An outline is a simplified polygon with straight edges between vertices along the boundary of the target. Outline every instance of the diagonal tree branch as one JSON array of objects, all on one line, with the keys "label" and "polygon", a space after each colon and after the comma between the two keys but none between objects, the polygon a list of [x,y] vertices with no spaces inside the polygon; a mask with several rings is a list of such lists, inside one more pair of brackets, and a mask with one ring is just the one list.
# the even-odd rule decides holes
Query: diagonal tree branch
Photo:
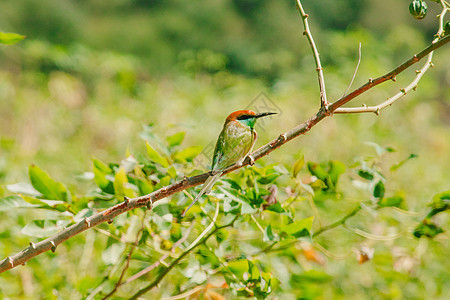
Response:
[{"label": "diagonal tree branch", "polygon": [[[54,252],[57,246],[68,239],[90,228],[98,225],[104,222],[110,222],[117,216],[130,210],[137,208],[146,206],[151,208],[153,203],[176,193],[198,185],[204,183],[210,174],[208,172],[203,174],[191,177],[187,177],[172,184],[147,195],[131,199],[127,198],[121,203],[85,219],[40,242],[36,243],[30,242],[30,246],[19,252],[0,261],[0,273],[26,263],[30,259],[42,253],[50,250]],[[328,106],[322,106],[316,114],[304,122],[282,134],[277,138],[253,152],[251,155],[255,161],[262,158],[291,140],[301,135],[306,133],[314,126],[332,113],[338,108],[375,86],[383,82],[394,78],[399,74],[426,56],[433,51],[443,46],[450,41],[450,35],[447,35],[415,55],[410,59],[388,73],[367,83]],[[241,166],[234,165],[224,171],[223,175],[250,164],[250,159],[248,157]]]}]

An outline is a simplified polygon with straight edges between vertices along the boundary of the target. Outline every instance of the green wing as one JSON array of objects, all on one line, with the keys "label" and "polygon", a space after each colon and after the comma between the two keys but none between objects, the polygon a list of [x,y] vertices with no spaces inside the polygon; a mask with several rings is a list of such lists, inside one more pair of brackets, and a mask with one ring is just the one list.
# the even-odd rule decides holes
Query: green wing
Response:
[{"label": "green wing", "polygon": [[251,130],[239,124],[235,125],[229,125],[224,127],[218,139],[214,153],[212,167],[213,171],[223,170],[228,167],[236,163],[248,153],[253,145],[255,136],[253,135]]}]

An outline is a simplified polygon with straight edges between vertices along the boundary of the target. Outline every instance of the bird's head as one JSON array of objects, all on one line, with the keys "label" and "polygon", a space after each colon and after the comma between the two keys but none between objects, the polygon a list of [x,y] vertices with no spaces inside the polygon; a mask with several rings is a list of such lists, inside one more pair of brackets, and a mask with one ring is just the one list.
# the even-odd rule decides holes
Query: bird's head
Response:
[{"label": "bird's head", "polygon": [[255,125],[257,119],[263,117],[275,114],[277,114],[273,112],[255,113],[254,111],[248,110],[240,110],[232,113],[228,116],[226,120],[226,124],[232,121],[236,121],[240,123],[253,129]]}]

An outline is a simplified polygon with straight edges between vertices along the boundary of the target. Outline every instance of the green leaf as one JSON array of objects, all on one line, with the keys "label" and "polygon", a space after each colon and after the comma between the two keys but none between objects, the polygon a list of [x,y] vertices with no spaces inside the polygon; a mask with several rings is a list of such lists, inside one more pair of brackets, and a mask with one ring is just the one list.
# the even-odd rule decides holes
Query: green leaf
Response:
[{"label": "green leaf", "polygon": [[384,183],[380,180],[375,186],[373,192],[373,196],[377,198],[383,198],[385,193],[385,188]]},{"label": "green leaf", "polygon": [[266,210],[272,211],[274,212],[281,213],[285,211],[279,202],[276,202],[276,203],[267,207]]},{"label": "green leaf", "polygon": [[11,45],[16,43],[24,39],[25,37],[26,36],[14,33],[8,33],[0,32],[0,43],[2,44]]},{"label": "green leaf", "polygon": [[379,206],[382,207],[399,207],[402,202],[403,202],[404,198],[404,197],[400,195],[397,195],[395,196],[381,199],[378,203]]},{"label": "green leaf", "polygon": [[301,157],[294,163],[292,171],[293,177],[296,177],[302,168],[303,168],[304,164],[304,157],[302,154]]},{"label": "green leaf", "polygon": [[170,177],[175,179],[177,175],[177,172],[175,168],[174,167],[170,167],[167,171],[167,172]]},{"label": "green leaf", "polygon": [[245,259],[241,259],[243,260],[239,260],[228,262],[227,264],[227,268],[235,275],[239,278],[242,278],[244,274],[245,273],[250,271],[250,268],[249,261]]},{"label": "green leaf", "polygon": [[38,167],[34,165],[30,165],[29,170],[29,176],[32,184],[35,189],[41,193],[42,193],[43,197],[47,199],[68,201],[68,196],[67,191],[63,184],[55,181],[45,172]]},{"label": "green leaf", "polygon": [[257,209],[252,207],[250,204],[243,202],[242,203],[241,210],[241,214],[253,214],[257,212]]},{"label": "green leaf", "polygon": [[1,198],[0,199],[0,211],[13,210],[17,208],[25,208],[36,207],[36,205],[34,205],[25,201],[22,197],[13,195],[15,196],[9,196]]},{"label": "green leaf", "polygon": [[113,170],[99,160],[94,158],[93,161],[93,167],[94,179],[98,187],[103,191],[110,194],[114,194],[114,186],[112,181],[108,179],[108,175],[112,175],[113,174]]},{"label": "green leaf", "polygon": [[268,184],[272,182],[278,177],[280,176],[280,174],[274,173],[266,176],[260,177],[259,177],[257,181],[262,184]]},{"label": "green leaf", "polygon": [[156,190],[169,185],[171,180],[171,177],[170,176],[166,176],[162,178],[161,178],[159,183],[155,186],[155,190]]},{"label": "green leaf", "polygon": [[278,286],[280,282],[277,278],[273,277],[270,273],[262,272],[260,278],[260,288],[262,293],[263,291],[263,298],[266,298],[266,296],[275,290]]},{"label": "green leaf", "polygon": [[108,174],[112,174],[113,172],[113,170],[101,161],[98,159],[94,158],[93,161],[94,168],[99,170],[103,173]]},{"label": "green leaf", "polygon": [[135,183],[139,189],[139,191],[141,195],[146,195],[151,193],[152,191],[153,193],[153,188],[151,184],[145,180],[137,179]]},{"label": "green leaf", "polygon": [[54,210],[62,212],[66,211],[68,209],[69,205],[67,202],[58,200],[53,200],[39,199],[23,195],[22,196],[23,200],[33,205],[36,205],[37,208],[40,208]]},{"label": "green leaf", "polygon": [[333,186],[336,186],[340,175],[344,173],[346,168],[345,169],[345,165],[341,162],[336,160],[329,162],[329,176],[333,184]]},{"label": "green leaf", "polygon": [[62,229],[71,222],[68,220],[33,220],[24,227],[21,232],[24,234],[40,238],[43,238],[51,236],[57,233],[62,230]]},{"label": "green leaf", "polygon": [[423,236],[425,236],[429,238],[432,238],[441,233],[444,232],[443,229],[432,223],[431,223],[425,219],[424,221],[417,226],[413,233],[415,237],[419,238]]},{"label": "green leaf", "polygon": [[313,216],[300,220],[294,222],[283,226],[282,231],[287,233],[287,234],[297,238],[307,236],[309,237],[312,226],[314,218]]},{"label": "green leaf", "polygon": [[263,240],[265,242],[266,242],[274,240],[275,236],[272,230],[272,226],[269,224],[265,229]]},{"label": "green leaf", "polygon": [[359,176],[365,179],[370,180],[370,181],[374,179],[374,176],[372,172],[365,170],[359,170],[358,173]]},{"label": "green leaf", "polygon": [[178,152],[174,155],[174,159],[178,162],[183,162],[185,161],[192,162],[196,156],[197,157],[201,152],[203,147],[199,146],[191,146],[193,147],[189,147],[179,152]]},{"label": "green leaf", "polygon": [[118,198],[122,198],[125,196],[132,198],[134,197],[134,195],[133,190],[128,187],[128,181],[126,173],[123,167],[122,166],[116,174],[115,173],[114,182],[114,187],[115,193]]},{"label": "green leaf", "polygon": [[308,162],[307,165],[308,169],[312,175],[316,176],[319,179],[325,182],[328,177],[328,173],[318,164],[313,162]]},{"label": "green leaf", "polygon": [[172,147],[180,145],[184,139],[185,135],[185,132],[179,132],[171,136],[167,137],[167,141],[169,145],[169,147]]},{"label": "green leaf", "polygon": [[426,218],[430,218],[435,215],[443,211],[450,209],[450,190],[448,191],[443,192],[436,194],[433,198],[433,202],[431,205],[432,209],[429,213]]},{"label": "green leaf", "polygon": [[147,153],[149,157],[152,161],[161,165],[165,168],[167,168],[169,164],[168,163],[166,159],[159,154],[156,150],[152,148],[148,142],[146,142]]}]

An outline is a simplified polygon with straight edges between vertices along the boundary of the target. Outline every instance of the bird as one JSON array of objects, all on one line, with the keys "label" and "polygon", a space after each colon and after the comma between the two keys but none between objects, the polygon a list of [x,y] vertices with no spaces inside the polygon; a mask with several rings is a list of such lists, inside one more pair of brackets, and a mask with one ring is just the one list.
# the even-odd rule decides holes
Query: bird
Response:
[{"label": "bird", "polygon": [[259,118],[275,114],[274,112],[270,112],[256,113],[251,110],[240,110],[232,113],[226,118],[223,128],[218,138],[213,156],[210,175],[205,182],[201,190],[187,209],[180,215],[184,217],[186,213],[198,200],[203,195],[209,193],[214,185],[222,175],[223,171],[234,164],[241,165],[248,155],[252,165],[255,160],[249,155],[257,139],[257,134],[254,129],[256,121]]}]

